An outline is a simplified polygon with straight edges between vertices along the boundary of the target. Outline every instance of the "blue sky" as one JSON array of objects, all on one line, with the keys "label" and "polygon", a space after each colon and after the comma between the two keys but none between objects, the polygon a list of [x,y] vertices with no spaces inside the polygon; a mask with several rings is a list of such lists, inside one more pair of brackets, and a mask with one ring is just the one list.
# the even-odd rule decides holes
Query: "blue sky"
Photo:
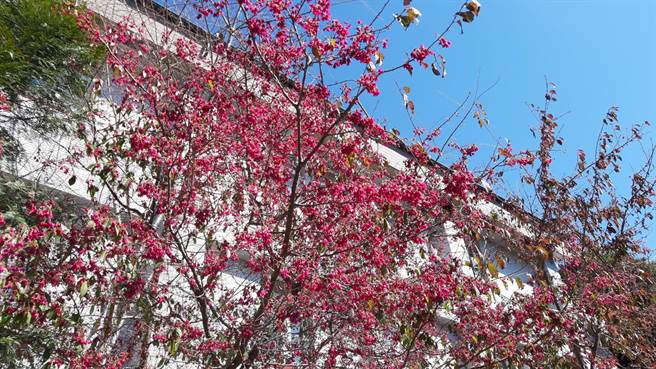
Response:
[{"label": "blue sky", "polygon": [[[568,173],[574,168],[577,149],[593,150],[603,115],[613,104],[620,108],[619,118],[624,126],[646,120],[656,122],[656,0],[478,0],[482,3],[481,15],[472,24],[466,24],[463,35],[456,29],[447,36],[453,43],[450,49],[440,51],[447,59],[448,76],[444,79],[433,76],[430,71],[416,70],[412,78],[404,71],[381,81],[381,97],[366,99],[366,108],[390,129],[397,128],[408,137],[412,129],[396,86],[411,86],[411,96],[416,106],[415,125],[430,127],[452,112],[459,102],[479,85],[479,91],[496,84],[481,100],[490,120],[490,125],[481,129],[473,119],[468,120],[455,137],[460,144],[475,143],[480,145],[482,158],[500,141],[510,140],[516,149],[533,148],[536,143],[529,130],[537,124],[527,104],[544,102],[545,77],[557,84],[559,100],[552,108],[555,115],[566,113],[560,120],[560,135],[566,139],[554,170],[562,174]],[[421,22],[405,30],[398,24],[389,34],[390,47],[386,53],[385,63],[391,65],[418,43],[426,44],[448,24],[451,14],[462,4],[461,0],[414,0],[412,4],[422,12]],[[370,19],[384,2],[380,0],[337,1],[332,14],[337,17]],[[644,156],[637,146],[623,157],[626,169],[639,164]],[[616,186],[620,189],[627,189],[627,172],[617,177]],[[393,7],[385,15],[389,19],[394,11],[401,9],[401,0],[392,0]],[[518,181],[508,182],[504,191],[517,191],[521,186]],[[654,127],[645,136],[647,145],[656,139]],[[656,244],[656,232],[652,231],[647,240],[653,249]]]},{"label": "blue sky", "polygon": [[[535,118],[528,107],[529,103],[542,104],[545,90],[545,77],[556,83],[559,100],[553,107],[553,114],[565,114],[559,122],[560,134],[566,141],[556,159],[555,174],[569,174],[574,168],[577,149],[592,150],[604,115],[610,106],[618,106],[620,120],[624,126],[647,120],[656,122],[656,0],[479,0],[482,5],[481,15],[472,23],[464,25],[464,35],[456,28],[446,36],[453,43],[450,49],[440,51],[447,60],[448,78],[435,77],[430,71],[416,68],[413,77],[402,70],[380,81],[381,95],[364,99],[366,109],[389,129],[398,128],[406,138],[412,135],[412,128],[397,86],[411,87],[410,97],[416,105],[415,125],[422,127],[432,127],[451,113],[469,93],[493,86],[481,100],[491,123],[482,129],[474,119],[468,119],[455,136],[457,142],[463,144],[475,143],[481,147],[481,161],[490,154],[498,142],[511,141],[515,149],[534,148],[537,143],[528,130],[536,125]],[[444,28],[464,0],[413,0],[412,5],[422,12],[421,21],[406,30],[398,23],[387,34],[390,46],[386,52],[385,67],[396,65],[419,43],[429,44]],[[353,21],[360,18],[368,23],[386,1],[380,0],[333,0],[333,15],[338,18]],[[627,173],[617,176],[615,185],[621,190],[627,190],[629,171],[640,163],[644,156],[638,146],[623,155]],[[394,12],[402,11],[402,0],[391,0],[390,5],[382,14],[381,23],[391,21]],[[500,192],[517,192],[523,186],[516,180],[508,180]],[[651,128],[644,137],[648,146],[656,138],[656,128]],[[646,241],[656,250],[656,232],[652,231]],[[172,0],[156,0],[161,3]]]}]

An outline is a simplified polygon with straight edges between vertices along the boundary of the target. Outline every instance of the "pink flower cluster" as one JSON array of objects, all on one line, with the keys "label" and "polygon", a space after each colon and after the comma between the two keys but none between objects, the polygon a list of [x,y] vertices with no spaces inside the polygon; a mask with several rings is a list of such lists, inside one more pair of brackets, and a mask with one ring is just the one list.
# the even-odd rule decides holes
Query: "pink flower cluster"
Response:
[{"label": "pink flower cluster", "polygon": [[418,61],[423,67],[427,67],[427,63],[425,61],[426,58],[431,55],[434,55],[434,52],[431,50],[422,45],[413,50],[411,53],[411,58],[414,60]]}]

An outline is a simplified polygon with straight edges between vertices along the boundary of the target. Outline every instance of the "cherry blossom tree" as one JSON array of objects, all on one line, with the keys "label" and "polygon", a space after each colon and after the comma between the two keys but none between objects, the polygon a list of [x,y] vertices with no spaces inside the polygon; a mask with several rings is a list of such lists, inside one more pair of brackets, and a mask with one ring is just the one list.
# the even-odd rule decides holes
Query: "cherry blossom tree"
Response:
[{"label": "cherry blossom tree", "polygon": [[[4,224],[0,238],[0,277],[3,285],[1,330],[18,333],[35,328],[57,339],[18,353],[24,362],[71,368],[120,367],[317,368],[611,367],[621,360],[653,365],[653,324],[648,318],[654,302],[653,277],[636,262],[638,232],[653,200],[651,160],[634,176],[631,197],[609,196],[610,178],[606,171],[616,165],[621,149],[639,139],[639,129],[617,140],[602,130],[599,149],[589,164],[581,154],[578,171],[571,177],[556,180],[549,170],[557,118],[539,107],[541,142],[536,152],[500,148],[487,170],[473,171],[469,164],[478,147],[456,145],[437,131],[417,130],[415,139],[404,141],[368,116],[360,100],[366,94],[379,95],[377,80],[408,72],[447,75],[441,49],[452,46],[447,36],[474,21],[482,9],[476,0],[463,3],[438,37],[408,50],[408,59],[394,67],[384,64],[385,31],[393,26],[410,28],[422,14],[407,0],[400,5],[387,1],[373,21],[351,24],[331,17],[329,0],[194,1],[198,20],[219,21],[220,29],[200,43],[176,28],[153,42],[145,26],[132,19],[106,25],[83,11],[78,20],[95,45],[106,49],[106,72],[92,79],[98,108],[80,125],[69,156],[56,164],[70,176],[69,186],[83,184],[90,199],[75,221],[56,216],[54,202],[27,204],[27,225]],[[511,168],[523,170],[541,206],[527,210],[519,203],[501,201],[481,184],[500,182],[500,171]],[[499,272],[506,262],[502,256],[487,258],[481,250],[481,240],[497,236],[536,269],[530,285]],[[402,161],[393,163],[380,152],[385,148],[404,152]],[[461,115],[485,120],[476,101]],[[346,81],[330,80],[328,69],[356,75]],[[438,162],[448,149],[459,157],[448,167]],[[561,276],[550,274],[547,264],[556,260],[563,266]],[[468,257],[450,254],[449,244],[459,244]],[[612,128],[618,118],[612,109],[603,127]],[[399,7],[391,23],[383,24],[381,14],[392,14]],[[556,100],[555,89],[548,88],[547,103]],[[404,90],[406,109],[415,109]],[[490,213],[484,205],[492,203],[499,209]],[[512,285],[517,294],[503,295]]]}]

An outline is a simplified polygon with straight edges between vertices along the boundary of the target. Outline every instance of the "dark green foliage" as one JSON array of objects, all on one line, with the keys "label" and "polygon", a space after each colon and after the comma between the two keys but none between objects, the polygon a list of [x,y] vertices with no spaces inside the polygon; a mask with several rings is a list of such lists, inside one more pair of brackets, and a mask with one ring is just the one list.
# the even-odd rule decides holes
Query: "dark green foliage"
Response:
[{"label": "dark green foliage", "polygon": [[[57,343],[57,334],[66,334],[58,331],[57,327],[47,327],[49,329],[29,327],[31,329],[26,329],[25,322],[19,323],[10,321],[4,317],[0,316],[0,368],[14,369],[41,368],[45,368],[52,367],[46,363]],[[28,345],[24,344],[27,342],[31,343]]]},{"label": "dark green foliage", "polygon": [[83,116],[85,104],[84,98],[93,69],[103,57],[104,49],[91,45],[85,32],[78,27],[75,14],[76,9],[71,8],[62,0],[0,0],[0,90],[8,97],[14,120],[21,120],[35,129],[48,130],[63,128],[64,123],[71,121],[71,117]]},{"label": "dark green foliage", "polygon": [[55,93],[83,95],[85,88],[85,77],[89,75],[89,69],[102,55],[101,49],[90,45],[86,35],[77,25],[75,15],[69,12],[59,0],[5,0],[0,3],[0,84],[10,96],[19,94],[35,92],[51,95]]}]

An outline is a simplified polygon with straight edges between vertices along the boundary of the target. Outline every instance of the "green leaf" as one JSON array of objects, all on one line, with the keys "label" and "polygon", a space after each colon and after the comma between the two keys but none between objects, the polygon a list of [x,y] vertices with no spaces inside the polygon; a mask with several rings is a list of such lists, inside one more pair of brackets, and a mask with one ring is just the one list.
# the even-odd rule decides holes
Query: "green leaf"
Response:
[{"label": "green leaf", "polygon": [[94,185],[89,185],[88,190],[89,193],[92,198],[94,197],[98,190],[98,189],[99,188]]},{"label": "green leaf", "polygon": [[413,337],[414,331],[411,327],[403,326],[402,325],[401,331],[402,333],[401,342],[404,348],[408,349],[412,347],[413,341]]},{"label": "green leaf", "polygon": [[87,293],[88,289],[88,285],[87,281],[85,281],[81,284],[80,289],[80,297],[84,297]]},{"label": "green leaf", "polygon": [[397,15],[396,18],[406,29],[409,27],[412,22],[409,17],[408,17],[404,15]]},{"label": "green leaf", "polygon": [[395,15],[395,17],[406,29],[413,23],[417,23],[419,22],[419,18],[422,14],[421,13],[418,9],[412,7],[408,7],[405,15]]},{"label": "green leaf", "polygon": [[171,356],[176,357],[178,351],[179,343],[179,339],[175,339],[171,341],[169,347],[169,352]]}]

